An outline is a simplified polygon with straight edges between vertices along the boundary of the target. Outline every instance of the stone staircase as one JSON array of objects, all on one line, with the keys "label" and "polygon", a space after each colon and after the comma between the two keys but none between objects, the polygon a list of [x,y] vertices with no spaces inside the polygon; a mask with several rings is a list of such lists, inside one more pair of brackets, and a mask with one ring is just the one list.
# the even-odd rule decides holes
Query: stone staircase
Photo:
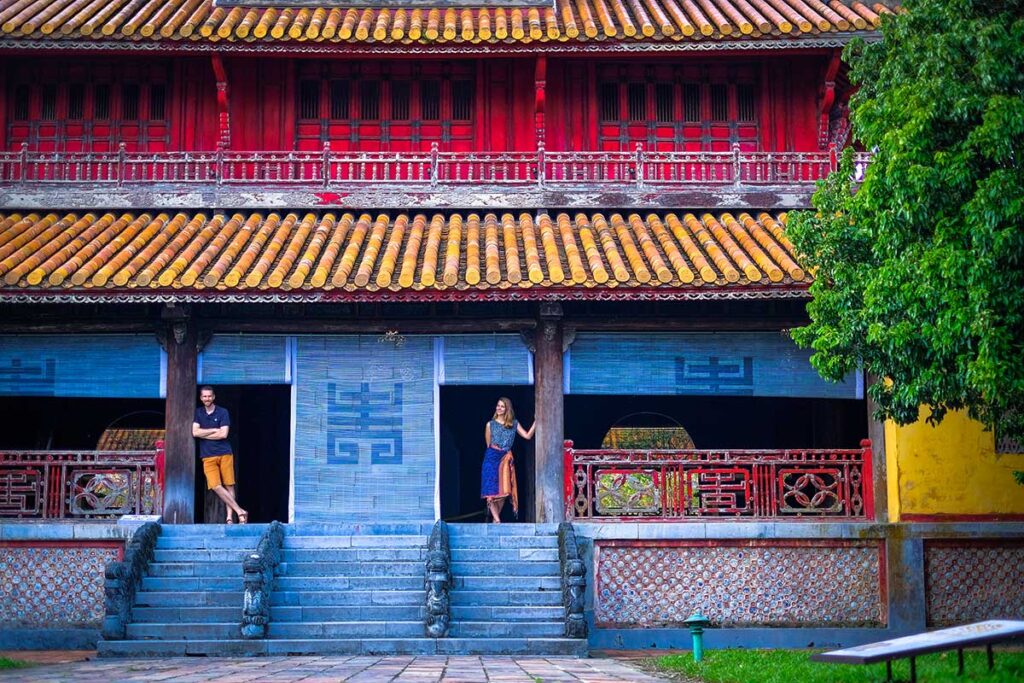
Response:
[{"label": "stone staircase", "polygon": [[243,601],[242,558],[255,548],[266,525],[163,525],[156,546],[154,557],[137,593],[125,640],[101,640],[98,645],[99,656],[160,656],[213,655],[224,656],[260,654],[262,645],[241,638],[239,625]]},{"label": "stone staircase", "polygon": [[557,532],[556,524],[450,524],[449,533],[452,558],[451,625],[447,638],[438,641],[438,651],[449,654],[489,654],[586,655],[586,640],[565,638]]},{"label": "stone staircase", "polygon": [[447,638],[426,638],[424,569],[431,523],[400,524],[286,524],[281,562],[270,592],[270,620],[266,639],[242,639],[239,626],[244,600],[242,560],[255,549],[267,525],[163,525],[153,559],[136,595],[124,640],[101,640],[98,647],[100,656],[167,656],[466,654],[586,655],[586,640],[565,638],[556,525],[509,524],[501,525],[465,524],[449,525],[451,555],[451,621]]},{"label": "stone staircase", "polygon": [[271,615],[266,652],[274,655],[353,654],[432,654],[436,652],[435,640],[424,635],[424,565],[427,541],[432,524],[327,525],[315,524],[287,525],[283,549],[283,559],[271,593]]}]

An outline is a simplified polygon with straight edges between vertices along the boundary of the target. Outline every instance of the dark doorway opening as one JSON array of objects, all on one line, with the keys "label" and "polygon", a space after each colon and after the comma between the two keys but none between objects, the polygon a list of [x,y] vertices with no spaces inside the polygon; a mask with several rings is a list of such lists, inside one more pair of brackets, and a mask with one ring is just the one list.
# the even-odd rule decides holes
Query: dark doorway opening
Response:
[{"label": "dark doorway opening", "polygon": [[623,424],[623,419],[633,415],[655,414],[663,416],[685,429],[697,449],[857,448],[860,440],[867,437],[867,401],[838,399],[716,396],[641,396],[635,395],[595,396],[567,395],[565,399],[565,435],[579,449],[598,449],[611,427]]},{"label": "dark doorway opening", "polygon": [[[480,479],[483,454],[485,450],[484,431],[486,423],[491,419],[498,397],[505,396],[511,399],[518,420],[527,428],[534,423],[534,390],[532,386],[504,386],[440,386],[440,484],[441,518],[447,521],[482,522],[486,520],[484,501],[480,497]],[[534,468],[534,442],[517,437],[513,447],[520,506],[518,521],[531,522],[535,520],[533,488]],[[505,505],[502,515],[502,522],[517,522],[510,505]]]},{"label": "dark doorway opening", "polygon": [[104,430],[110,428],[133,429],[163,429],[165,401],[160,399],[78,398],[72,397],[0,397],[0,415],[3,415],[4,429],[0,430],[0,450],[33,450],[48,449],[71,450],[95,450]]},{"label": "dark doorway opening", "polygon": [[[215,385],[216,403],[229,411],[231,419],[229,438],[235,458],[236,496],[240,506],[249,512],[249,522],[287,521],[290,483],[290,445],[291,387],[287,385]],[[197,462],[196,479],[196,522],[223,523],[227,514],[224,506],[214,494],[207,491],[201,463]]]}]

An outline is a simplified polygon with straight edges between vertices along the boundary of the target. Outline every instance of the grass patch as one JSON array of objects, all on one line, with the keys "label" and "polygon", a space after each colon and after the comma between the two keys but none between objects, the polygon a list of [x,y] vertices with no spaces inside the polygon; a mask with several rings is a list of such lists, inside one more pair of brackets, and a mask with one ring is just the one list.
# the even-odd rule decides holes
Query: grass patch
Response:
[{"label": "grass patch", "polygon": [[[655,666],[661,671],[699,679],[707,683],[856,683],[883,683],[886,679],[885,664],[861,665],[819,663],[810,661],[811,650],[751,650],[729,649],[706,652],[704,659],[700,664],[695,663],[690,653],[663,656],[655,659]],[[1024,652],[995,651],[995,670],[988,672],[985,651],[965,651],[965,674],[957,677],[957,659],[955,651],[925,655],[917,658],[917,676],[920,683],[961,683],[965,681],[991,683],[1018,683],[1024,680]],[[893,678],[897,681],[910,681],[909,659],[893,661]]]},{"label": "grass patch", "polygon": [[18,669],[32,666],[32,663],[23,661],[11,659],[6,657],[0,657],[0,670]]}]

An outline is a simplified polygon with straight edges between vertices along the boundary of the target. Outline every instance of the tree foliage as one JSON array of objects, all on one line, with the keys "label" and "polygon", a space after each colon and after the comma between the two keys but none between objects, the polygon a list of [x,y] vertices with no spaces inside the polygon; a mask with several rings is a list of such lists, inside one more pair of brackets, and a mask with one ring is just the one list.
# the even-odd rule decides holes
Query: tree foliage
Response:
[{"label": "tree foliage", "polygon": [[810,324],[792,333],[798,343],[814,348],[812,362],[822,376],[836,381],[858,366],[885,380],[869,388],[881,416],[905,425],[918,419],[920,406],[929,406],[932,421],[941,420],[948,410],[966,408],[971,416],[1024,443],[1024,140],[1024,0],[904,0],[905,13],[883,18],[881,42],[850,44],[844,56],[851,66],[851,80],[860,87],[851,100],[853,137],[875,156],[858,188],[851,183],[852,159],[848,149],[838,170],[821,185],[812,200],[816,211],[792,214],[788,230],[816,278],[811,287]]}]

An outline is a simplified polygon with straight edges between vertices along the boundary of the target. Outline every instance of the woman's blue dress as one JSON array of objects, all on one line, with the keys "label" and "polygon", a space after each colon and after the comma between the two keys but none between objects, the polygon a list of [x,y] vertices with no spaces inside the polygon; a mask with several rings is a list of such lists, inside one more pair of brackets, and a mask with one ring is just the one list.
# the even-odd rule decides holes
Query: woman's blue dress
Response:
[{"label": "woman's blue dress", "polygon": [[481,476],[481,498],[491,497],[500,495],[499,486],[499,466],[506,453],[511,450],[516,434],[518,422],[514,421],[510,428],[493,419],[490,423],[491,437],[491,442],[484,454]]}]

